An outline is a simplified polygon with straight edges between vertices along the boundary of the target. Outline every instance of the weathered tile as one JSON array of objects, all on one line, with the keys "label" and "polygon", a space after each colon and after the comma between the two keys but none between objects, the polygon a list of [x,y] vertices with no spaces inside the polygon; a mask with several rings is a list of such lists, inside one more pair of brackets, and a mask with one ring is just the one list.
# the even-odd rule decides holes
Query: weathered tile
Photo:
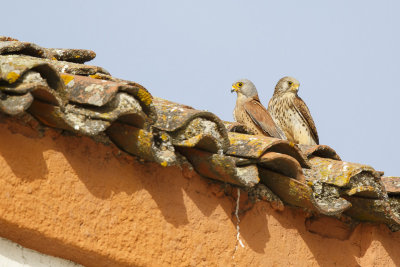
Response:
[{"label": "weathered tile", "polygon": [[205,111],[196,110],[190,107],[179,104],[158,98],[154,98],[154,104],[158,115],[158,119],[154,126],[159,129],[168,132],[173,138],[173,144],[177,146],[188,147],[199,147],[208,151],[216,153],[220,150],[225,152],[229,146],[229,142],[226,129],[222,121],[212,113]]},{"label": "weathered tile", "polygon": [[312,145],[314,146],[306,145],[297,145],[303,154],[308,158],[315,156],[323,158],[328,158],[336,160],[341,160],[339,155],[337,154],[335,150],[330,147],[326,145]]},{"label": "weathered tile", "polygon": [[230,132],[228,135],[229,137],[230,145],[225,154],[238,157],[250,158],[254,158],[258,159],[264,154],[268,152],[276,152],[288,155],[292,157],[298,161],[302,167],[306,168],[310,167],[308,161],[297,147],[293,144],[285,140],[270,137],[237,133]]},{"label": "weathered tile", "polygon": [[193,166],[195,170],[203,176],[224,182],[238,185],[240,186],[251,187],[259,182],[259,178],[257,166],[253,164],[245,166],[237,166],[235,158],[221,154],[216,154],[192,148],[182,148],[184,147],[178,149],[179,152],[184,155]]},{"label": "weathered tile", "polygon": [[72,62],[81,63],[94,59],[96,55],[93,51],[84,49],[66,49],[58,48],[60,49],[50,48],[44,48],[35,44],[27,42],[21,42],[15,39],[7,37],[2,37],[0,40],[0,54],[14,54],[27,55],[35,57],[44,58],[55,60],[59,60]]},{"label": "weathered tile", "polygon": [[389,195],[400,195],[400,177],[388,176],[384,177],[381,177],[381,179],[385,187],[385,188]]}]

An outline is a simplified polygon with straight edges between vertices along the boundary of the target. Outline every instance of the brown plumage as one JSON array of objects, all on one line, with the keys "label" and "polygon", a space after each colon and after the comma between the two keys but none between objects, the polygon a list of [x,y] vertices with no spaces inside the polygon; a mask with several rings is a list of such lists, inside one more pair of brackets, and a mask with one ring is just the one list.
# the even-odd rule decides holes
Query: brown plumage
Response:
[{"label": "brown plumage", "polygon": [[231,92],[237,92],[237,99],[235,108],[233,114],[234,118],[236,121],[245,125],[257,134],[262,135],[284,139],[286,139],[285,135],[280,128],[276,126],[271,116],[267,110],[260,102],[257,91],[253,83],[247,79],[239,80],[233,84]]},{"label": "brown plumage", "polygon": [[285,77],[280,79],[275,88],[273,96],[269,102],[268,109],[275,122],[282,130],[285,134],[288,140],[299,144],[314,145],[319,144],[319,139],[316,127],[309,110],[305,103],[297,94],[300,85],[297,80],[291,77]]}]

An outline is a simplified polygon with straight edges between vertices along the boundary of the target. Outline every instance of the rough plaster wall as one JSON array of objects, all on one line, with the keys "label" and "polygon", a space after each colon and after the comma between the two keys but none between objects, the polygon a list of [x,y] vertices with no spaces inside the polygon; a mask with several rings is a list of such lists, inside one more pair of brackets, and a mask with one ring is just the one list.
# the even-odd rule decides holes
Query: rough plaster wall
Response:
[{"label": "rough plaster wall", "polygon": [[67,260],[62,259],[42,254],[30,249],[25,248],[15,243],[3,238],[0,238],[0,267],[29,267],[49,267],[47,266],[56,267],[77,267],[82,266]]},{"label": "rough plaster wall", "polygon": [[[244,245],[236,248],[235,198],[224,195],[219,185],[201,177],[183,171],[177,167],[164,168],[156,164],[139,162],[118,152],[115,148],[97,143],[86,137],[66,136],[52,130],[45,131],[44,137],[38,137],[36,132],[12,122],[4,123],[0,122],[0,235],[25,246],[48,254],[69,259],[88,266],[360,266],[400,266],[400,233],[392,233],[384,226],[374,226],[363,224],[357,227],[349,238],[343,241],[333,238],[328,238],[308,232],[305,227],[306,214],[299,209],[287,208],[282,212],[274,211],[267,202],[259,202],[249,210],[240,213],[240,237]],[[323,227],[335,230],[336,224],[327,222]],[[245,193],[240,203],[245,204]]]}]

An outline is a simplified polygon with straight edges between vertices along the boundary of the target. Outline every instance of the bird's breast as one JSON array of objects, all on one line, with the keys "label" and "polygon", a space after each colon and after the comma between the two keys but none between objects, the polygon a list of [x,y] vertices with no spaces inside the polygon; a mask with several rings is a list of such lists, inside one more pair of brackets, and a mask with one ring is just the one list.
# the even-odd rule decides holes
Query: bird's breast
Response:
[{"label": "bird's breast", "polygon": [[294,104],[294,98],[297,97],[293,94],[284,94],[272,98],[269,104],[268,108],[276,124],[278,124],[287,136],[288,140],[297,143],[312,145],[316,143],[315,142],[312,137],[311,131],[309,128],[307,123],[299,112]]}]

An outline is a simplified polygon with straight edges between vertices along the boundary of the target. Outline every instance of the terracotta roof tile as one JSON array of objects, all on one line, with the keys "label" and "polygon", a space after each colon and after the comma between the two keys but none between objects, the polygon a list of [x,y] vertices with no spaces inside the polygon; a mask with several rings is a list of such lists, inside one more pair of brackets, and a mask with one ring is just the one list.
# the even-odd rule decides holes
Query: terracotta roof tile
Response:
[{"label": "terracotta roof tile", "polygon": [[294,158],[288,155],[280,153],[274,152],[269,152],[262,155],[257,162],[260,167],[268,169],[284,175],[288,177],[293,178],[299,181],[304,183],[306,180],[301,167],[300,163]]},{"label": "terracotta roof tile", "polygon": [[31,104],[33,100],[32,94],[28,93],[17,96],[9,95],[5,94],[0,91],[0,111],[10,115],[16,115],[21,113],[25,111]]},{"label": "terracotta roof tile", "polygon": [[311,167],[310,166],[307,159],[295,145],[285,140],[270,137],[235,133],[229,133],[229,137],[230,145],[226,153],[226,154],[239,157],[250,158],[259,158],[268,152],[276,152],[288,155],[292,157],[298,161],[303,167],[307,168]]},{"label": "terracotta roof tile", "polygon": [[375,171],[372,167],[366,165],[335,160],[328,158],[313,157],[309,160],[312,167],[309,169],[304,169],[305,174],[307,178],[311,181],[319,181],[323,182],[327,184],[331,184],[340,187],[344,187],[348,185],[353,177],[362,172],[370,174],[371,177],[378,177]]},{"label": "terracotta roof tile", "polygon": [[322,158],[328,158],[336,160],[341,160],[340,156],[336,153],[336,151],[330,147],[326,145],[310,145],[312,146],[306,145],[297,145],[298,147],[307,158],[310,158],[314,156],[318,156]]},{"label": "terracotta roof tile", "polygon": [[154,100],[154,104],[156,108],[158,119],[154,126],[156,128],[168,132],[172,137],[172,141],[173,145],[181,147],[197,147],[212,152],[216,153],[220,150],[224,152],[228,149],[229,143],[227,131],[222,121],[217,116],[210,112],[197,110],[190,107],[155,97]]},{"label": "terracotta roof tile", "polygon": [[0,55],[9,54],[18,54],[25,55],[42,58],[66,61],[79,63],[83,63],[94,59],[96,55],[93,51],[89,50],[81,49],[64,49],[44,48],[32,43],[25,42],[21,42],[15,39],[1,36],[0,39]]},{"label": "terracotta roof tile", "polygon": [[237,162],[236,158],[221,154],[212,153],[198,149],[186,148],[179,148],[178,151],[186,157],[197,172],[206,177],[233,184],[249,187],[256,185],[260,181],[257,166],[253,164],[242,166],[237,166],[236,162]]},{"label": "terracotta roof tile", "polygon": [[243,124],[237,122],[233,122],[223,121],[224,124],[228,132],[233,132],[247,134],[248,134],[252,135],[257,134],[249,128]]},{"label": "terracotta roof tile", "polygon": [[154,161],[164,166],[176,165],[178,160],[175,153],[175,149],[169,141],[170,137],[164,132],[148,131],[133,126],[125,123],[115,122],[108,128],[106,132],[109,138],[122,150],[148,161]]},{"label": "terracotta roof tile", "polygon": [[307,210],[316,211],[315,207],[312,201],[311,202],[312,191],[311,187],[304,183],[294,179],[270,170],[262,168],[260,171],[260,178],[263,184],[264,184],[269,188],[285,203],[295,206],[303,208]]},{"label": "terracotta roof tile", "polygon": [[296,206],[314,212],[337,217],[345,214],[357,221],[367,221],[387,224],[393,230],[398,230],[400,223],[399,177],[384,177],[370,166],[342,161],[337,153],[328,146],[299,146],[284,140],[253,135],[251,131],[241,124],[223,121],[211,112],[198,110],[185,105],[154,97],[140,84],[111,76],[107,71],[100,67],[78,64],[94,58],[95,54],[91,50],[69,49],[46,49],[31,43],[20,42],[8,37],[0,37],[0,113],[7,114],[1,116],[11,116],[29,113],[44,125],[94,137],[101,137],[117,146],[122,150],[143,160],[156,162],[164,166],[191,164],[194,170],[205,177],[242,187],[250,196],[271,202],[278,209],[283,209],[283,204]]},{"label": "terracotta roof tile", "polygon": [[390,230],[396,231],[400,230],[400,217],[398,211],[399,208],[398,203],[395,203],[394,207],[392,207],[392,203],[387,199],[371,199],[365,198],[353,197],[348,199],[352,203],[352,207],[346,212],[347,215],[360,221],[369,222],[380,223],[384,223],[388,225],[392,229]]},{"label": "terracotta roof tile", "polygon": [[387,191],[389,195],[400,195],[400,177],[388,176],[387,177],[383,177],[381,178],[386,190]]}]

